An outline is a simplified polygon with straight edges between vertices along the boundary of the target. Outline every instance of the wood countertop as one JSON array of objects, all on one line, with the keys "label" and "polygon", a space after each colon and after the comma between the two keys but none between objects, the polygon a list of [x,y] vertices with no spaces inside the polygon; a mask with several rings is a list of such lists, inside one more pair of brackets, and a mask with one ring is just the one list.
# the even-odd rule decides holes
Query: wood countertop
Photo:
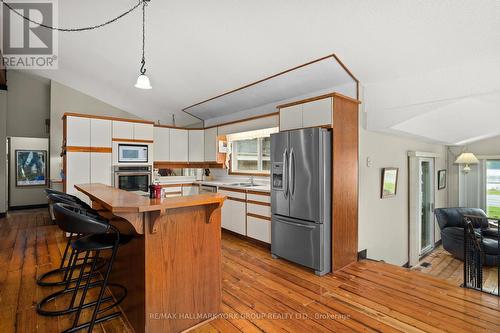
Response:
[{"label": "wood countertop", "polygon": [[215,193],[207,193],[191,196],[173,197],[157,199],[153,199],[106,185],[97,183],[87,184],[75,185],[76,189],[85,194],[93,201],[98,203],[107,210],[113,213],[132,213],[151,212],[158,211],[163,212],[169,209],[215,204],[221,204],[224,200],[226,196]]}]

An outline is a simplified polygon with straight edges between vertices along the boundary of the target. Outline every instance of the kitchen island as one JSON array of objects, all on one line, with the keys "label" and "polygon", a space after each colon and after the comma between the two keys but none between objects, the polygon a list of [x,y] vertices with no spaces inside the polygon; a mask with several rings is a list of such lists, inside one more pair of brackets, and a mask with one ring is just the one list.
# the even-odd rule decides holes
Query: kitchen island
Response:
[{"label": "kitchen island", "polygon": [[215,193],[211,193],[182,197],[153,199],[101,184],[74,185],[80,191],[89,197],[94,208],[99,209],[123,233],[133,235],[132,241],[120,248],[111,274],[110,281],[124,285],[128,290],[128,295],[121,305],[127,319],[136,332],[180,332],[212,319],[221,312],[221,209],[225,196]]}]

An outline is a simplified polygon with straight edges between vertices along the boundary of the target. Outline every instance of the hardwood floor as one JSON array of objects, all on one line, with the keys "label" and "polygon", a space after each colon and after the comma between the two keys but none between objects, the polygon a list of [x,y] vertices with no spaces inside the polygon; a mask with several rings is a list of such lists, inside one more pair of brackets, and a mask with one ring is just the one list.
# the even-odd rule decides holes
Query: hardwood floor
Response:
[{"label": "hardwood floor", "polygon": [[[334,274],[320,278],[298,266],[279,260],[271,259],[268,249],[237,237],[223,233],[223,316],[192,331],[194,332],[411,332],[500,332],[500,298],[470,290],[466,290],[433,276],[378,262],[364,261],[352,265]],[[36,302],[52,290],[35,286],[35,276],[57,266],[65,243],[61,232],[54,226],[50,224],[46,210],[32,210],[12,213],[0,221],[0,332],[58,332],[70,326],[71,318],[66,317],[54,318],[37,316],[35,309]],[[129,328],[123,319],[119,318],[97,326],[94,332],[130,332]]]},{"label": "hardwood floor", "polygon": [[[419,262],[421,263],[413,269],[436,277],[445,280],[459,287],[463,282],[463,262],[460,260],[455,258],[440,246],[439,246]],[[483,291],[498,294],[498,272],[496,267],[483,267]]]}]

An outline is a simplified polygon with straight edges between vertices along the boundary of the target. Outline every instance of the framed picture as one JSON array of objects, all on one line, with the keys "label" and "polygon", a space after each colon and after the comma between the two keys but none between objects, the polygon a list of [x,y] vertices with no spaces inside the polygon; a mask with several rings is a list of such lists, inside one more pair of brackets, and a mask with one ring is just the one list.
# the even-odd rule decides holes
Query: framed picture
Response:
[{"label": "framed picture", "polygon": [[448,171],[444,169],[438,171],[438,190],[444,189],[446,188],[447,178],[446,171]]},{"label": "framed picture", "polygon": [[16,187],[33,186],[47,186],[47,167],[46,160],[47,152],[43,150],[15,150],[16,181]]},{"label": "framed picture", "polygon": [[381,199],[393,197],[396,195],[397,190],[397,186],[398,174],[399,168],[383,168],[382,170]]}]

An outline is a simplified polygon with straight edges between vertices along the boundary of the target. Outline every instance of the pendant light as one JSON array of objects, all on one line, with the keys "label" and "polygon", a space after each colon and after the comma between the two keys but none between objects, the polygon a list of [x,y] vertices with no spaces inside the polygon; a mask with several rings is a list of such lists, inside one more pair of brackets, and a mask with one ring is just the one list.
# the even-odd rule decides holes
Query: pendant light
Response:
[{"label": "pendant light", "polygon": [[150,0],[143,0],[142,17],[142,58],[141,63],[140,74],[135,85],[136,88],[143,89],[152,89],[148,76],[146,76],[145,59],[145,8],[147,4]]}]

